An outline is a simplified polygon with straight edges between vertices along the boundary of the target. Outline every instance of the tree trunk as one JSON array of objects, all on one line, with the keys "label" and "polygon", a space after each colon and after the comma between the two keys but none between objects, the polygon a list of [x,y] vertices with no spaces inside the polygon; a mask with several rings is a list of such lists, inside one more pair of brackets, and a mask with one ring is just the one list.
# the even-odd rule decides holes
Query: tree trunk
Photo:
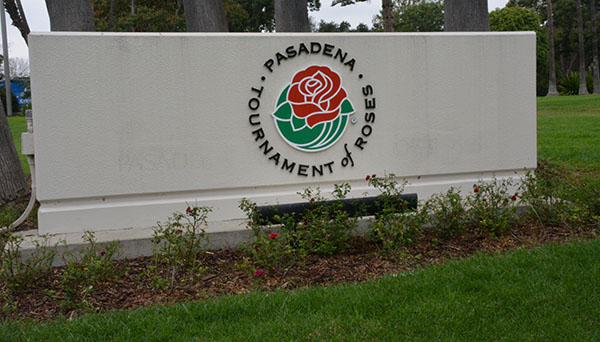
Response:
[{"label": "tree trunk", "polygon": [[95,31],[95,25],[92,6],[89,0],[46,0],[46,4],[50,20],[50,25],[51,31]]},{"label": "tree trunk", "polygon": [[275,0],[274,4],[275,18],[275,27],[277,32],[310,32],[310,27],[308,17],[307,0]]},{"label": "tree trunk", "polygon": [[547,4],[548,27],[549,37],[549,83],[547,96],[558,96],[559,92],[557,91],[556,80],[555,56],[554,39],[554,28],[552,14],[552,4],[551,0],[546,0]]},{"label": "tree trunk", "polygon": [[394,32],[394,27],[393,8],[393,4],[392,0],[382,0],[383,23],[384,25],[384,32]]},{"label": "tree trunk", "polygon": [[228,27],[225,13],[224,0],[183,0],[187,31],[190,32],[228,32]]},{"label": "tree trunk", "polygon": [[12,137],[2,102],[0,100],[0,205],[9,200],[15,199],[21,191],[28,191],[28,186]]},{"label": "tree trunk", "polygon": [[488,6],[487,0],[444,0],[444,31],[490,31],[489,23]]},{"label": "tree trunk", "polygon": [[589,94],[586,83],[586,79],[585,56],[584,49],[583,26],[582,9],[581,4],[581,0],[577,0],[576,4],[578,24],[578,30],[579,52],[579,74],[580,78],[579,93],[577,94],[582,95]]},{"label": "tree trunk", "polygon": [[22,5],[20,0],[5,0],[5,6],[6,12],[10,15],[12,22],[13,26],[17,27],[25,41],[28,45],[28,39],[27,37],[30,32],[30,29],[28,25]]},{"label": "tree trunk", "polygon": [[597,29],[596,23],[595,2],[594,0],[590,0],[591,23],[592,25],[592,41],[593,63],[593,80],[594,78],[593,87],[594,85],[593,94],[600,94],[600,77],[598,55]]},{"label": "tree trunk", "polygon": [[107,31],[109,31],[109,32],[113,30],[114,12],[115,4],[115,0],[110,0],[109,15],[109,17],[107,27]]}]

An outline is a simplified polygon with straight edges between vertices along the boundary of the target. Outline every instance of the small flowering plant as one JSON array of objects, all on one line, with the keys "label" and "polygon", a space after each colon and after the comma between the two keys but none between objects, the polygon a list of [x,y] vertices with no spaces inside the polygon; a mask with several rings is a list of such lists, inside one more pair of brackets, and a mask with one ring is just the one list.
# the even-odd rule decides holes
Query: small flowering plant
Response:
[{"label": "small flowering plant", "polygon": [[492,235],[498,235],[508,231],[515,222],[516,218],[516,205],[519,194],[510,191],[515,187],[511,179],[507,179],[499,180],[494,177],[491,181],[481,181],[473,185],[473,193],[469,196],[466,199],[468,221],[473,228],[477,228]]},{"label": "small flowering plant", "polygon": [[[274,232],[272,226],[277,224],[281,224],[282,219],[277,216],[273,222],[264,222],[258,213],[256,203],[244,198],[240,203],[239,207],[249,217],[248,226],[252,231],[250,240],[244,246],[250,258],[253,262],[266,269],[277,272],[292,264],[296,258],[292,245],[293,236],[285,231]],[[295,224],[293,219],[287,225]],[[255,273],[255,277],[262,276]]]},{"label": "small flowering plant", "polygon": [[[251,241],[246,248],[253,261],[261,267],[280,273],[285,268],[294,263],[301,262],[310,254],[331,255],[345,248],[351,232],[356,226],[357,219],[351,217],[343,208],[342,200],[350,191],[350,187],[347,183],[341,185],[335,185],[332,193],[334,202],[327,202],[327,198],[322,195],[319,188],[315,189],[308,188],[298,194],[308,203],[308,208],[301,214],[295,214],[275,215],[273,222],[264,222],[257,214],[256,204],[246,199],[241,200],[240,207],[249,218],[249,227],[252,231]],[[273,231],[273,226],[277,226],[277,232]]]},{"label": "small flowering plant", "polygon": [[371,224],[372,229],[369,233],[371,239],[380,244],[385,252],[393,252],[406,245],[412,244],[421,233],[421,227],[425,220],[424,211],[418,209],[411,209],[406,201],[401,196],[407,183],[406,179],[400,184],[395,174],[391,173],[382,177],[377,177],[376,174],[368,175],[365,178],[369,185],[380,191],[377,212]]},{"label": "small flowering plant", "polygon": [[208,214],[213,210],[209,207],[187,206],[184,212],[176,212],[165,222],[158,222],[154,229],[153,240],[153,245],[155,264],[167,264],[173,271],[182,270],[190,272],[198,272],[203,270],[202,265],[202,259],[208,240],[205,232]]},{"label": "small flowering plant", "polygon": [[536,170],[527,172],[525,176],[521,177],[521,185],[519,191],[519,201],[529,209],[530,218],[546,226],[553,226],[564,225],[572,227],[577,227],[594,221],[594,213],[600,213],[600,190],[596,187],[587,186],[584,181],[568,177],[569,171],[562,167],[549,164],[545,165],[541,164]]},{"label": "small flowering plant", "polygon": [[[465,202],[461,194],[462,190],[452,187],[445,193],[433,194],[425,203],[428,214],[428,221],[431,225],[431,229],[435,232],[442,238],[453,238],[459,236],[464,232],[466,227],[467,213]],[[480,190],[476,185],[473,189],[474,193],[479,193]]]}]

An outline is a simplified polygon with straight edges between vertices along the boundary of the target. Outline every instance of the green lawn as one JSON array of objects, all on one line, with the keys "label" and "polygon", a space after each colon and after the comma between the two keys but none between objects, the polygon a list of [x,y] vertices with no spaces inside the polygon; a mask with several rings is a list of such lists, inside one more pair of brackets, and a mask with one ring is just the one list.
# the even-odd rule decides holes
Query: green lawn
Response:
[{"label": "green lawn", "polygon": [[324,288],[317,287],[290,292],[258,293],[163,307],[153,307],[140,310],[87,315],[68,322],[64,319],[44,324],[28,324],[20,322],[7,322],[0,326],[0,341],[209,341],[217,340],[238,341],[293,341],[297,340],[378,341],[600,341],[600,240],[566,245],[552,245],[533,250],[521,250],[502,256],[480,256],[365,283]]},{"label": "green lawn", "polygon": [[26,175],[29,175],[30,173],[29,167],[27,162],[27,158],[21,154],[21,134],[27,131],[27,125],[25,117],[8,117],[8,121],[16,148],[20,158],[22,166]]},{"label": "green lawn", "polygon": [[538,98],[537,102],[538,108],[538,158],[547,160],[571,167],[600,171],[600,95],[587,95],[585,96],[566,96],[546,98]]}]

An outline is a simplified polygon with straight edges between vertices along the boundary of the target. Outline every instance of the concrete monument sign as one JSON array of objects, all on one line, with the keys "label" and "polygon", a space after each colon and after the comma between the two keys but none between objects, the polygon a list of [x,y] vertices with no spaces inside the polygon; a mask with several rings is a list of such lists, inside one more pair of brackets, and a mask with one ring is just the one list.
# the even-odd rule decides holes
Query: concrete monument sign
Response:
[{"label": "concrete monument sign", "polygon": [[536,167],[535,75],[535,33],[339,34],[188,34],[34,33],[30,37],[36,171],[38,187],[40,233],[62,233],[148,227],[191,204],[213,207],[209,231],[244,229],[238,203],[243,196],[263,205],[300,201],[296,193],[307,186],[319,186],[326,192],[335,183],[351,183],[353,197],[377,194],[364,182],[365,175],[391,173],[409,179],[408,192],[416,192],[421,199],[452,186],[470,186],[480,178],[515,177],[513,173]]}]

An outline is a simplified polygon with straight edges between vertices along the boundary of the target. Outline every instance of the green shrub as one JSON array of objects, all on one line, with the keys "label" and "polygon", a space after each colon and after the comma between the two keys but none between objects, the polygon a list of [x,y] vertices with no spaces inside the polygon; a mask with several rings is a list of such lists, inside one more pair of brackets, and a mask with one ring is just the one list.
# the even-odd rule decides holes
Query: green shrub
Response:
[{"label": "green shrub", "polygon": [[466,198],[467,214],[468,221],[471,227],[479,229],[492,235],[498,235],[507,232],[516,221],[516,204],[518,197],[518,193],[511,194],[508,189],[513,186],[511,179],[499,181],[494,177],[490,182],[481,182],[473,185],[473,194]]},{"label": "green shrub", "polygon": [[[19,112],[19,105],[18,100],[14,94],[11,94],[11,100],[13,114]],[[1,100],[4,107],[5,112],[7,111],[6,100],[6,91],[4,86],[0,86],[0,100]]]},{"label": "green shrub", "polygon": [[65,310],[72,310],[81,308],[85,308],[89,306],[88,299],[100,282],[119,279],[121,273],[117,268],[114,259],[118,256],[121,246],[119,241],[114,241],[101,245],[97,243],[94,233],[87,230],[82,237],[86,245],[83,249],[76,253],[66,249],[63,257],[65,265],[59,276],[59,287],[64,294],[64,298],[61,303],[61,307]]},{"label": "green shrub", "polygon": [[13,292],[21,292],[29,289],[37,284],[39,279],[43,278],[49,274],[56,255],[56,245],[50,245],[48,235],[41,236],[41,241],[34,240],[34,252],[24,260],[20,249],[24,238],[20,235],[12,233],[3,232],[0,236],[0,282],[3,282],[7,288]]},{"label": "green shrub", "polygon": [[357,227],[357,217],[352,218],[345,210],[341,201],[350,191],[350,184],[334,185],[333,198],[335,202],[326,204],[327,198],[323,197],[319,188],[315,189],[308,188],[298,194],[309,203],[307,210],[301,215],[293,213],[274,217],[273,222],[266,222],[258,215],[256,204],[246,199],[241,200],[240,207],[249,218],[249,227],[252,231],[252,236],[246,247],[253,261],[260,266],[275,271],[280,271],[284,268],[296,262],[301,262],[310,254],[325,255],[332,255],[345,249],[348,245],[348,240],[352,231]]},{"label": "green shrub", "polygon": [[[153,240],[153,263],[149,267],[147,275],[151,277],[156,285],[160,287],[169,286],[173,285],[169,279],[173,279],[176,272],[183,272],[192,277],[204,274],[207,269],[203,264],[204,254],[208,244],[208,238],[206,234],[207,218],[212,209],[208,207],[188,206],[185,213],[175,212],[165,223],[158,222],[154,229]],[[161,275],[161,267],[167,267],[169,273],[166,277]]]},{"label": "green shrub", "polygon": [[433,195],[425,204],[431,229],[439,236],[443,238],[452,238],[461,235],[464,231],[467,223],[466,218],[467,213],[464,202],[459,189],[451,187],[447,192]]},{"label": "green shrub", "polygon": [[371,229],[368,234],[374,241],[380,244],[385,252],[393,252],[399,248],[412,244],[421,233],[421,228],[426,220],[426,211],[417,208],[413,209],[409,208],[409,203],[402,199],[404,188],[407,182],[399,183],[393,173],[383,177],[367,176],[367,180],[369,184],[380,191],[379,199],[377,211],[371,225]]},{"label": "green shrub", "polygon": [[521,181],[520,191],[522,196],[521,202],[529,208],[530,216],[545,226],[560,226],[579,227],[593,220],[594,213],[598,213],[599,200],[598,198],[599,192],[598,188],[577,185],[565,175],[569,174],[565,168],[551,165],[546,166],[542,165],[533,172],[528,172]]},{"label": "green shrub", "polygon": [[[557,82],[557,89],[561,95],[577,95],[579,91],[579,72],[574,72],[567,75]],[[588,71],[586,74],[586,83],[588,91],[591,93],[593,92],[593,76]]]}]

